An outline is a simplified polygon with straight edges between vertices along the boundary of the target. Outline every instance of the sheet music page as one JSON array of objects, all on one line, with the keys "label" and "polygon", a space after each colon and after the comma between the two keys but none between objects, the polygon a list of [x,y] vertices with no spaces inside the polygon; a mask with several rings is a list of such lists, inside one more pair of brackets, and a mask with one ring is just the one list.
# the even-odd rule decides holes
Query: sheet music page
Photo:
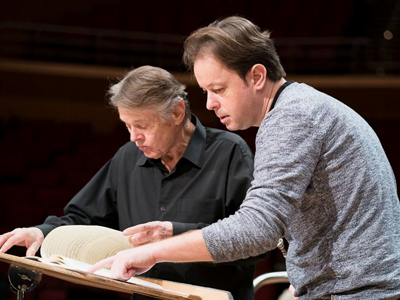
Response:
[{"label": "sheet music page", "polygon": [[[53,255],[47,258],[41,258],[40,261],[46,264],[59,266],[68,269],[81,272],[86,273],[91,265],[84,262],[73,259],[60,255]],[[131,277],[129,280],[125,281],[131,283],[142,286],[156,289],[163,290],[163,287],[157,284],[144,280],[142,280],[136,277]],[[111,276],[110,270],[102,268],[93,273],[97,275],[109,278],[113,278]]]},{"label": "sheet music page", "polygon": [[41,247],[41,256],[46,259],[55,254],[60,255],[87,263],[92,265],[103,259],[114,255],[121,250],[129,249],[133,247],[129,242],[129,237],[123,235],[121,231],[116,230],[101,226],[87,225],[69,225],[58,227],[50,232],[45,238]]}]

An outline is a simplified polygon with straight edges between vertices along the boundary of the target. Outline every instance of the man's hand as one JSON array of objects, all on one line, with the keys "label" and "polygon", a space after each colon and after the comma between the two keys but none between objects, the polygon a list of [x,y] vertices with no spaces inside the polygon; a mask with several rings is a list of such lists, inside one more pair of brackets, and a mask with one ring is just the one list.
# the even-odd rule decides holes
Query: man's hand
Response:
[{"label": "man's hand", "polygon": [[293,300],[297,300],[300,299],[294,296],[295,291],[295,287],[294,289],[293,285],[290,285],[289,287],[289,291],[291,295]]},{"label": "man's hand", "polygon": [[44,239],[43,233],[40,229],[33,227],[28,228],[17,228],[10,232],[0,235],[0,253],[4,253],[8,250],[14,245],[27,247],[26,256],[34,256],[42,243]]},{"label": "man's hand", "polygon": [[150,254],[152,249],[148,249],[147,250],[148,246],[144,246],[142,247],[134,248],[118,252],[115,256],[109,257],[105,259],[98,262],[89,269],[88,272],[92,273],[99,269],[107,267],[111,267],[111,277],[115,279],[122,280],[127,280],[133,276],[138,275],[144,273],[154,266],[156,262],[155,258]]},{"label": "man's hand", "polygon": [[171,237],[173,234],[173,226],[171,222],[165,221],[164,222],[158,221],[154,221],[128,228],[123,231],[123,235],[130,236],[129,241],[133,246],[138,246],[147,244],[162,240]]},{"label": "man's hand", "polygon": [[87,271],[93,272],[104,267],[111,267],[111,277],[116,279],[123,280],[129,279],[132,275],[141,274],[147,271],[157,263],[164,262],[212,262],[213,260],[207,248],[203,238],[201,230],[196,230],[185,233],[160,241],[156,243],[152,243],[119,252],[114,256],[105,259],[97,263]]}]

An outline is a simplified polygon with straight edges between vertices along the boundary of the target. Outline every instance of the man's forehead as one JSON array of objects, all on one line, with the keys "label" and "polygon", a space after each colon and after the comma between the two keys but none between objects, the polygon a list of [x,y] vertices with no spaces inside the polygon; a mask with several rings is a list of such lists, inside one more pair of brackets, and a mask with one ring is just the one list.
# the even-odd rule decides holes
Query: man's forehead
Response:
[{"label": "man's forehead", "polygon": [[204,57],[204,58],[196,60],[194,67],[195,76],[199,84],[201,83],[204,88],[222,84],[227,80],[224,78],[234,72],[227,68],[217,60],[211,57]]},{"label": "man's forehead", "polygon": [[145,122],[151,118],[154,117],[154,112],[148,109],[136,108],[125,109],[123,108],[118,108],[119,116],[120,120],[124,122],[137,123],[141,123]]}]

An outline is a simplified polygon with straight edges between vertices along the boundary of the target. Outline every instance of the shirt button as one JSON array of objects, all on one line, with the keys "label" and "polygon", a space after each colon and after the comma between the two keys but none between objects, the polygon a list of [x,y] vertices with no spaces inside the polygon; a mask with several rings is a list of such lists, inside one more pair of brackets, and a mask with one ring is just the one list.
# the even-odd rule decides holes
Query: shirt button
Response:
[{"label": "shirt button", "polygon": [[165,206],[161,206],[160,209],[161,211],[165,211],[166,210]]}]

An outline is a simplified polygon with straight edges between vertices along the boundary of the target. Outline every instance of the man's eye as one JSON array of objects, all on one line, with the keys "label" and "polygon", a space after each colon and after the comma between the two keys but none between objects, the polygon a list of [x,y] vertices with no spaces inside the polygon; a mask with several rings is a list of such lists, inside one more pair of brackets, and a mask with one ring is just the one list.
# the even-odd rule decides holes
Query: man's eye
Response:
[{"label": "man's eye", "polygon": [[218,88],[220,89],[215,89],[213,92],[216,94],[221,93],[223,90],[223,88]]}]

